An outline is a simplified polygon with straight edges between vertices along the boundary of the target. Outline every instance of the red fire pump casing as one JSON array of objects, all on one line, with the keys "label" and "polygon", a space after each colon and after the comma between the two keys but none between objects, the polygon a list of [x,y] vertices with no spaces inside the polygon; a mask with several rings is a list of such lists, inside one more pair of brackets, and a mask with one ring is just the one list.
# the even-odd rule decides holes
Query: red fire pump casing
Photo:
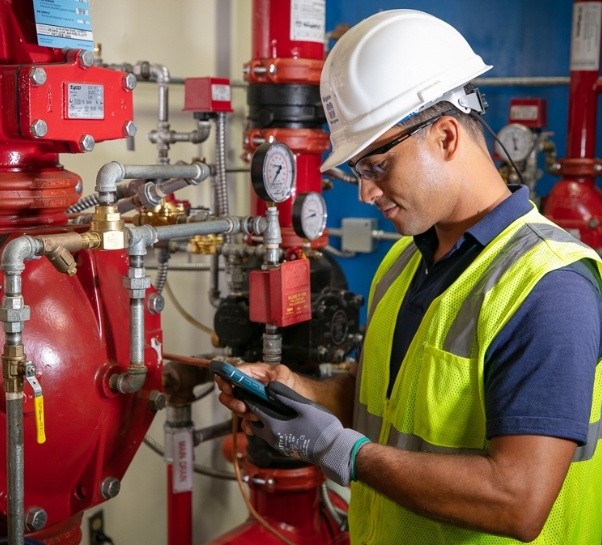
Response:
[{"label": "red fire pump casing", "polygon": [[310,267],[308,259],[299,259],[283,263],[276,268],[265,270],[254,270],[249,273],[249,287],[250,321],[255,322],[274,325],[280,327],[285,327],[311,319]]},{"label": "red fire pump casing", "polygon": [[558,173],[564,177],[553,187],[544,204],[544,214],[587,244],[598,250],[602,250],[602,191],[595,186],[595,178],[602,170],[602,160],[595,158],[597,112],[599,95],[601,87],[599,77],[602,28],[602,0],[587,1],[575,0],[573,10],[573,23],[571,51],[570,93],[567,144],[567,157],[558,161]]}]

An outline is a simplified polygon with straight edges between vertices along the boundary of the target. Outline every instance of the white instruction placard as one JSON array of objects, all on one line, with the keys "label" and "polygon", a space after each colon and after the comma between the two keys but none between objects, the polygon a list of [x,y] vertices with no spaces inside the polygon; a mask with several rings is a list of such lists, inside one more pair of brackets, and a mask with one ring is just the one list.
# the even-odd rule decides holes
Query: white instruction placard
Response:
[{"label": "white instruction placard", "polygon": [[325,39],[325,0],[291,0],[290,40],[295,41],[304,41],[324,43]]},{"label": "white instruction placard", "polygon": [[574,4],[573,11],[573,21],[571,45],[571,50],[570,71],[598,71],[600,58],[600,36],[602,21],[602,4],[598,2],[579,2]]}]

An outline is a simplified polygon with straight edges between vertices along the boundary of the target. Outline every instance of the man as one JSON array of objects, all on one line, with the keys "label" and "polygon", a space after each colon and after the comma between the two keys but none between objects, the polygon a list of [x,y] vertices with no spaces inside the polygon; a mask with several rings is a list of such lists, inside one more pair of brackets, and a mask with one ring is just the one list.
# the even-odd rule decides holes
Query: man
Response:
[{"label": "man", "polygon": [[320,382],[296,375],[283,365],[251,364],[240,368],[268,385],[269,394],[296,410],[296,418],[280,417],[234,397],[232,387],[218,379],[221,402],[245,419],[242,428],[263,438],[275,448],[319,465],[327,476],[343,485],[352,482],[349,524],[353,544],[502,544],[533,540],[539,544],[602,544],[602,448],[598,448],[602,394],[602,376],[597,367],[602,351],[600,277],[602,266],[596,253],[541,216],[528,199],[527,187],[506,187],[488,153],[479,119],[485,109],[479,93],[466,83],[489,69],[454,28],[429,15],[408,9],[379,12],[355,26],[335,45],[323,68],[321,91],[329,121],[333,149],[322,170],[347,162],[359,178],[361,199],[378,207],[404,237],[393,246],[376,273],[370,293],[367,328],[358,371]]}]

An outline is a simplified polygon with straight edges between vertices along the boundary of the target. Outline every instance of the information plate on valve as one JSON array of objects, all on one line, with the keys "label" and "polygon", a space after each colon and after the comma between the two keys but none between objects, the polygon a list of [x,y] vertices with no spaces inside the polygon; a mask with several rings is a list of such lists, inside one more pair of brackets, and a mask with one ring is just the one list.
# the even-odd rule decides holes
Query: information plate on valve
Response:
[{"label": "information plate on valve", "polygon": [[71,119],[104,119],[104,86],[100,85],[92,85],[80,83],[66,83],[67,91],[67,117]]},{"label": "information plate on valve", "polygon": [[268,324],[284,327],[310,320],[311,316],[311,300],[309,259],[300,259],[283,263],[276,268],[265,270],[252,270],[249,275],[249,287],[250,321]]}]

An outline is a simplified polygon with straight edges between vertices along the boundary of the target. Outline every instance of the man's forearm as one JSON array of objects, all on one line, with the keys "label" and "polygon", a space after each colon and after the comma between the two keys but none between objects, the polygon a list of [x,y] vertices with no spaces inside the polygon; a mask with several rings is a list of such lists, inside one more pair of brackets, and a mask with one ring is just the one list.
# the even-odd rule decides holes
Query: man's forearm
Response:
[{"label": "man's forearm", "polygon": [[[359,480],[415,513],[447,523],[488,533],[503,535],[526,541],[534,539],[541,530],[564,479],[575,447],[574,443],[553,438],[524,436],[503,441],[500,456],[495,450],[487,455],[453,455],[403,451],[392,447],[368,443],[360,449],[356,459],[356,473]],[[534,453],[534,459],[528,459]]]}]

